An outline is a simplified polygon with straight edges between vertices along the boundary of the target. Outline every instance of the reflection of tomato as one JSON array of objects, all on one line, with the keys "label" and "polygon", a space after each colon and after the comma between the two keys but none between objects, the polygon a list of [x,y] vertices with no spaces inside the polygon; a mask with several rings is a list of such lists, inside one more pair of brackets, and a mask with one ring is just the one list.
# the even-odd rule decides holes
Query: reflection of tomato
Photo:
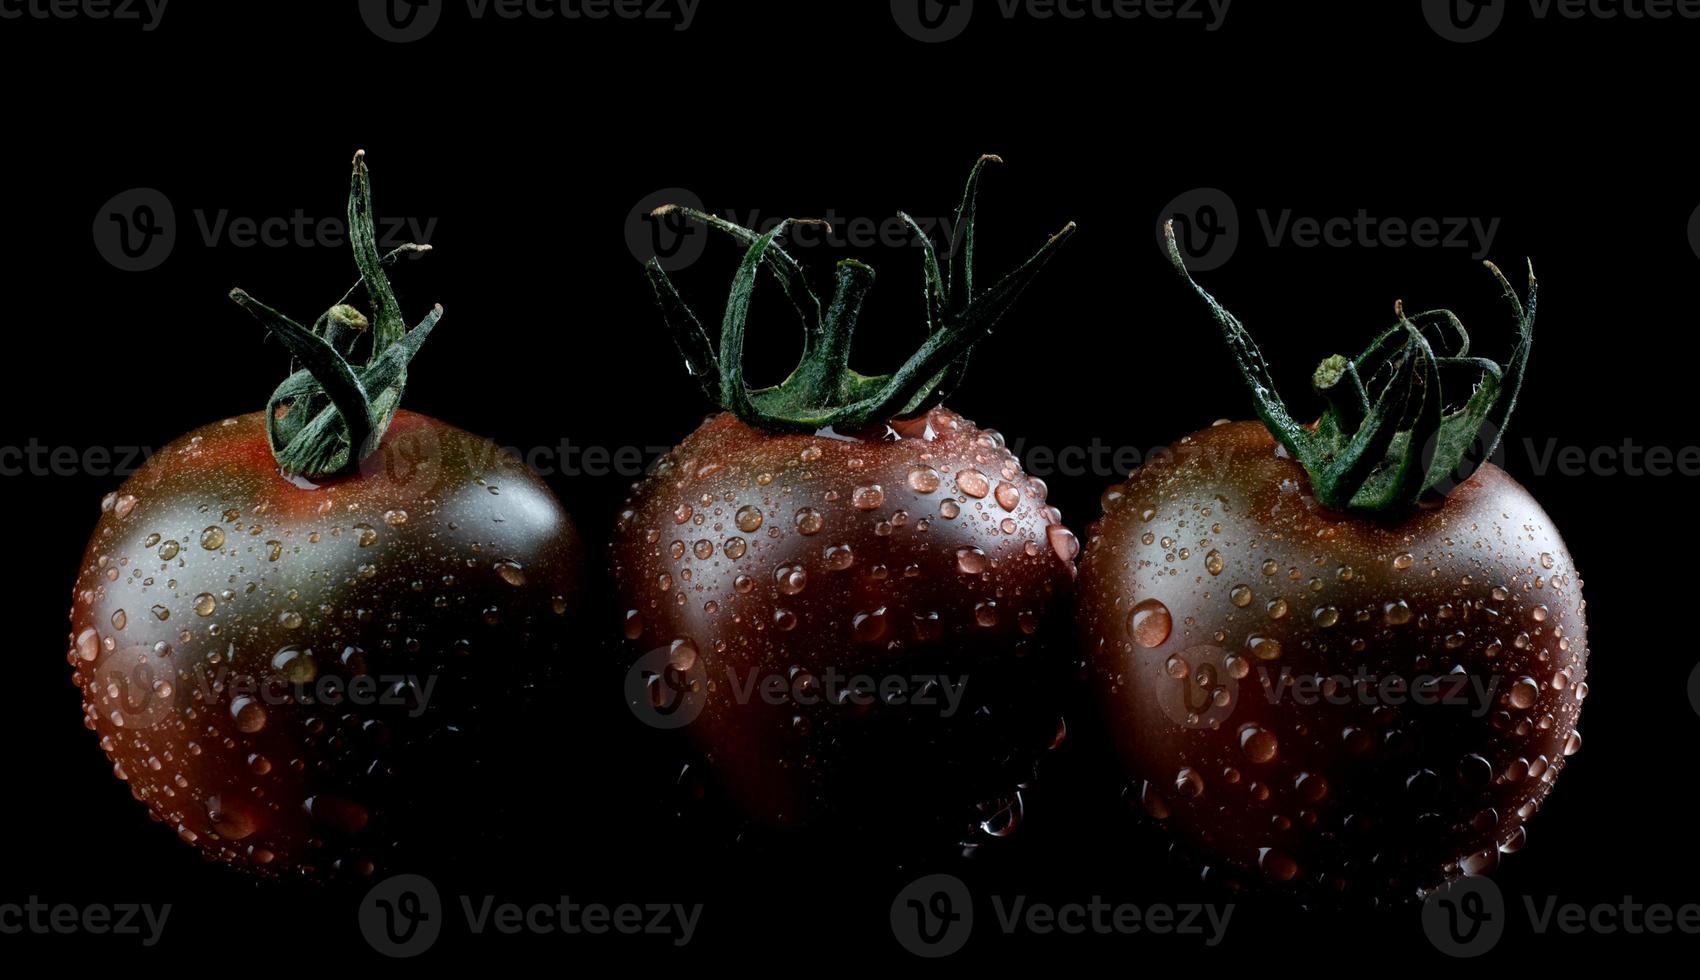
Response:
[{"label": "reflection of tomato", "polygon": [[[1057,738],[1057,715],[1044,687],[1054,659],[1040,655],[1040,634],[1066,600],[1077,546],[1037,480],[1027,477],[1001,438],[936,405],[959,378],[969,348],[990,329],[1073,227],[1051,239],[1026,265],[982,293],[971,286],[976,181],[988,158],[975,167],[958,221],[948,284],[930,245],[926,246],[928,341],[892,376],[862,376],[847,367],[850,333],[874,274],[858,261],[840,262],[833,301],[821,304],[796,261],[777,243],[785,224],[763,236],[699,212],[682,210],[747,246],[716,351],[656,262],[648,267],[662,308],[691,369],[726,410],[685,439],[635,492],[618,524],[612,556],[635,658],[633,700],[640,702],[647,674],[668,728],[684,720],[712,775],[744,816],[767,825],[851,826],[905,834],[923,824],[963,819],[952,831],[978,826],[998,836],[1012,830],[1021,812],[1014,786],[1030,777],[1034,756]],[[804,361],[782,386],[751,391],[742,376],[744,318],[759,270],[773,273],[805,324]],[[850,683],[878,685],[872,699]]]},{"label": "reflection of tomato", "polygon": [[523,783],[515,747],[524,736],[522,721],[548,666],[566,651],[568,615],[580,604],[581,545],[572,524],[546,486],[494,444],[425,416],[400,412],[368,455],[337,474],[284,476],[268,439],[266,414],[250,414],[205,427],[171,444],[105,500],[75,586],[69,658],[85,701],[85,723],[151,814],[210,856],[265,873],[363,874],[401,859],[398,850],[429,852],[477,843],[497,801],[512,798]]},{"label": "reflection of tomato", "polygon": [[[1427,314],[1402,322],[1390,335],[1407,345],[1380,371],[1365,361],[1364,381],[1409,398],[1405,415],[1384,415],[1408,436],[1387,446],[1387,464],[1425,466],[1407,486],[1414,498],[1368,513],[1360,505],[1376,482],[1327,484],[1318,476],[1317,455],[1353,406],[1336,403],[1318,426],[1296,429],[1267,385],[1259,405],[1266,422],[1223,424],[1188,437],[1104,495],[1105,517],[1091,530],[1081,568],[1080,630],[1109,724],[1144,810],[1203,851],[1220,871],[1366,895],[1410,895],[1460,873],[1481,873],[1524,843],[1525,825],[1580,742],[1575,727],[1586,687],[1586,636],[1580,578],[1559,534],[1538,503],[1501,469],[1487,463],[1445,496],[1461,446],[1475,436],[1476,419],[1434,412],[1429,421],[1460,419],[1430,455],[1419,456],[1423,405],[1443,407],[1423,330],[1449,317]],[[1242,327],[1211,301],[1220,323],[1253,373],[1262,361]],[[1503,386],[1514,395],[1532,332],[1532,294],[1521,337]],[[1473,391],[1499,390],[1500,368],[1473,364],[1491,376]],[[1401,392],[1398,379],[1426,375],[1429,385]],[[1344,505],[1321,502],[1325,487]]]}]

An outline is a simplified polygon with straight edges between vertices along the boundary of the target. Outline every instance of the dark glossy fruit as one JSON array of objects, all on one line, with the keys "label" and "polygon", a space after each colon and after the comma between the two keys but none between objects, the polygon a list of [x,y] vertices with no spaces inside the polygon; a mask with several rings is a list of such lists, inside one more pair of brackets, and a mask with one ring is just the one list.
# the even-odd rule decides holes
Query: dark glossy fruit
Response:
[{"label": "dark glossy fruit", "polygon": [[1196,433],[1104,495],[1105,517],[1091,530],[1081,568],[1080,631],[1109,728],[1142,807],[1228,873],[1338,892],[1406,896],[1465,871],[1480,873],[1523,843],[1525,824],[1581,742],[1575,728],[1586,685],[1587,648],[1580,580],[1562,540],[1541,507],[1502,470],[1487,463],[1440,502],[1399,517],[1365,517],[1320,506],[1306,472],[1260,423],[1231,423]]},{"label": "dark glossy fruit", "polygon": [[[913,219],[924,267],[926,340],[890,375],[864,375],[849,368],[850,339],[875,273],[855,259],[838,262],[831,302],[823,303],[781,241],[790,219],[762,234],[693,208],[662,208],[729,236],[745,249],[714,345],[657,260],[646,267],[665,321],[703,393],[726,410],[690,435],[633,494],[619,521],[612,555],[633,650],[626,696],[640,718],[657,727],[687,727],[709,773],[743,816],[764,825],[852,828],[862,845],[874,846],[873,833],[922,849],[938,840],[932,829],[1007,836],[1022,820],[1021,793],[1040,752],[1062,737],[1052,682],[1061,658],[1044,655],[1042,636],[1064,608],[1078,544],[1046,501],[1045,485],[1027,477],[1000,437],[938,406],[961,380],[971,348],[986,337],[1075,228],[1068,223],[1017,269],[984,290],[973,285],[977,189],[987,155],[971,170],[944,263]],[[802,358],[787,380],[766,389],[748,386],[742,369],[748,313],[757,280],[771,275],[795,310],[805,334]]]},{"label": "dark glossy fruit", "polygon": [[[675,449],[634,493],[618,523],[613,545],[614,570],[626,607],[624,629],[650,690],[634,687],[640,718],[651,704],[692,713],[687,730],[717,779],[747,816],[770,825],[872,822],[889,829],[931,819],[986,820],[1001,834],[1020,813],[977,813],[973,806],[1010,793],[1030,772],[1032,754],[1056,738],[1056,711],[1045,696],[1058,661],[1041,655],[1040,633],[1066,606],[1078,543],[1047,502],[1044,482],[1027,477],[999,437],[940,407],[898,432],[865,441],[763,431],[724,414],[713,417]],[[849,688],[849,677],[902,687],[898,702]],[[760,693],[763,683],[784,689],[771,700]]]},{"label": "dark glossy fruit", "polygon": [[497,823],[503,804],[522,802],[539,774],[523,761],[535,755],[526,727],[542,707],[538,685],[570,650],[569,615],[580,605],[582,552],[574,527],[546,486],[490,442],[425,416],[401,412],[355,474],[313,479],[280,475],[260,413],[228,419],[176,440],[106,499],[75,586],[69,659],[85,698],[85,721],[137,799],[202,853],[261,873],[366,874],[399,861],[398,849],[440,854],[472,845]]}]

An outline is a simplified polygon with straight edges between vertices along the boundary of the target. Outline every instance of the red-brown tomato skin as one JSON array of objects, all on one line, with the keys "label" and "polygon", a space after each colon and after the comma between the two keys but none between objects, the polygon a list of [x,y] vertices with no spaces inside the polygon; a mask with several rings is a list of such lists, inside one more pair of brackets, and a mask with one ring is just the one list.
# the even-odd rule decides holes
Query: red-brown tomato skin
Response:
[{"label": "red-brown tomato skin", "polygon": [[[1303,471],[1259,423],[1225,423],[1192,435],[1104,495],[1105,515],[1091,530],[1081,566],[1079,627],[1091,678],[1134,794],[1147,811],[1234,880],[1268,880],[1334,893],[1407,897],[1458,874],[1490,869],[1501,851],[1522,846],[1524,820],[1540,805],[1565,762],[1586,687],[1587,645],[1580,577],[1550,518],[1505,471],[1487,464],[1436,506],[1384,524],[1319,508]],[[1381,692],[1380,680],[1450,676],[1424,705]],[[1346,677],[1348,682],[1304,692],[1281,680]],[[1473,684],[1492,685],[1487,696],[1452,686],[1460,669]],[[1373,687],[1359,695],[1360,667]],[[1163,635],[1159,602],[1172,628]]]},{"label": "red-brown tomato skin", "polygon": [[[320,877],[372,875],[412,847],[428,853],[481,838],[478,817],[491,817],[509,757],[527,751],[514,743],[526,705],[569,646],[569,626],[582,601],[582,545],[573,524],[543,483],[486,440],[421,415],[401,411],[358,475],[312,483],[282,478],[268,450],[262,415],[246,415],[204,427],[169,445],[105,499],[73,592],[69,659],[84,695],[85,719],[135,797],[202,853],[252,872]],[[472,760],[490,777],[470,783]],[[345,691],[335,704],[320,693]]]},{"label": "red-brown tomato skin", "polygon": [[[1026,748],[1041,750],[1056,736],[1057,715],[1045,692],[1059,659],[1044,655],[1046,632],[1067,611],[1077,544],[1047,500],[1044,483],[1025,476],[1000,437],[940,407],[892,440],[858,440],[757,431],[728,414],[715,415],[680,445],[636,489],[617,525],[612,551],[632,657],[689,643],[706,697],[687,734],[739,811],[763,825],[789,827],[872,820],[887,828],[910,826],[1014,788],[998,764]],[[738,693],[753,679],[824,684],[830,673],[877,678],[941,674],[966,679],[963,704],[947,719],[940,706],[808,703]]]}]

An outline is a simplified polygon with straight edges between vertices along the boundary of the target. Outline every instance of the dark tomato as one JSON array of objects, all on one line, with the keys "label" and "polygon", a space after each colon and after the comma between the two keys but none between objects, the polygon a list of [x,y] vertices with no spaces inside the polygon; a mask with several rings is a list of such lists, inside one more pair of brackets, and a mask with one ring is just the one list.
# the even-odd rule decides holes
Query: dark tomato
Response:
[{"label": "dark tomato", "polygon": [[713,417],[677,447],[635,491],[618,523],[613,548],[614,570],[625,606],[625,634],[640,657],[627,684],[634,711],[658,725],[683,724],[715,780],[745,816],[769,826],[875,823],[892,831],[938,820],[1002,835],[1020,818],[1015,786],[1028,775],[1034,757],[1057,737],[1058,717],[1043,694],[1052,662],[1040,653],[1044,628],[1066,609],[1078,543],[1046,500],[1044,482],[1026,477],[1000,436],[941,408],[882,439],[854,440],[756,430],[727,413]]},{"label": "dark tomato", "polygon": [[568,517],[543,483],[489,442],[424,416],[402,412],[356,475],[314,482],[280,476],[258,413],[210,425],[171,444],[106,499],[74,590],[70,658],[85,699],[85,721],[133,793],[161,821],[208,856],[265,873],[368,874],[414,847],[425,852],[479,839],[501,799],[524,795],[510,779],[527,708],[551,664],[567,649],[569,615],[581,601],[581,543]]},{"label": "dark tomato", "polygon": [[1437,505],[1391,521],[1347,515],[1318,506],[1303,471],[1259,423],[1232,423],[1196,433],[1104,495],[1105,514],[1090,534],[1081,567],[1081,634],[1110,730],[1143,809],[1194,845],[1230,879],[1267,879],[1334,892],[1410,895],[1458,874],[1481,872],[1524,843],[1525,824],[1581,742],[1575,726],[1585,691],[1587,650],[1580,579],[1551,520],[1520,485],[1489,463]]}]

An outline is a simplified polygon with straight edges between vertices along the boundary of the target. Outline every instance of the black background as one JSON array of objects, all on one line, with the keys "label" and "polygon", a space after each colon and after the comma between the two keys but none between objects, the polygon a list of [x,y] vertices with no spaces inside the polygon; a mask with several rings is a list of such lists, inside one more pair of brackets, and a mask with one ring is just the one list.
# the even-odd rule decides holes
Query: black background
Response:
[{"label": "black background", "polygon": [[[375,38],[350,4],[174,2],[156,31],[92,20],[0,20],[8,112],[5,137],[7,380],[0,390],[3,445],[157,447],[204,422],[260,408],[286,358],[224,294],[237,283],[299,319],[322,309],[355,279],[347,250],[206,243],[196,215],[340,217],[352,150],[368,150],[378,214],[433,220],[434,252],[396,275],[410,317],[441,301],[448,313],[411,373],[407,406],[515,446],[669,446],[708,411],[664,337],[624,230],[635,204],[661,188],[688,188],[712,210],[865,218],[948,215],[978,153],[1004,156],[983,185],[982,275],[1011,267],[1068,219],[1081,231],[978,355],[954,408],[1028,446],[1159,447],[1218,418],[1250,415],[1218,336],[1159,256],[1153,226],[1167,203],[1194,187],[1222,188],[1243,223],[1233,259],[1199,278],[1248,323],[1294,394],[1320,356],[1353,349],[1390,321],[1392,301],[1458,310],[1486,354],[1505,357],[1511,325],[1470,249],[1267,246],[1255,215],[1500,218],[1491,254],[1514,278],[1529,255],[1544,283],[1538,337],[1506,464],[1555,518],[1587,579],[1592,692],[1581,726],[1588,743],[1497,878],[1508,898],[1682,903],[1693,897],[1695,860],[1681,786],[1697,724],[1688,692],[1695,536],[1690,478],[1541,472],[1522,445],[1681,447],[1695,441],[1689,400],[1696,252],[1686,64],[1700,23],[1535,19],[1517,2],[1491,40],[1454,45],[1431,31],[1417,3],[1235,3],[1219,32],[1179,21],[1004,21],[985,8],[958,40],[923,45],[901,33],[883,2],[704,3],[690,31],[631,21],[473,21],[453,2],[432,37],[404,46]],[[899,867],[847,839],[781,855],[704,847],[650,810],[658,764],[634,750],[634,724],[570,698],[558,745],[533,747],[553,804],[534,816],[537,869],[495,868],[480,887],[514,898],[708,902],[697,943],[680,954],[654,939],[449,936],[432,955],[488,962],[518,949],[565,967],[671,960],[793,974],[918,964],[890,938],[889,897],[920,870],[952,870],[984,890],[1056,900],[1221,901],[1126,823],[1114,788],[1081,763],[1032,800],[1025,830],[971,866]],[[0,950],[76,950],[80,962],[193,957],[210,969],[379,963],[354,926],[358,892],[258,883],[201,861],[130,799],[80,722],[65,660],[67,589],[111,475],[6,475],[11,641],[5,680],[2,900],[175,903],[159,949],[112,937],[0,936]],[[1177,937],[999,937],[982,928],[962,957],[1036,966],[1094,948],[1120,969],[1275,964],[1348,970],[1441,959],[1423,937],[1415,908],[1346,917],[1244,901],[1222,949]],[[893,368],[919,336],[920,259],[913,248],[799,252],[813,266],[853,253],[882,273],[857,343],[863,369]],[[178,239],[157,270],[121,272],[96,250],[90,227],[114,194],[155,187],[174,205]],[[1682,939],[1622,935],[1534,936],[1518,921],[1488,961],[1532,965],[1590,950],[1625,956]],[[549,480],[593,543],[604,540],[629,478],[554,474]],[[773,381],[797,349],[795,331],[758,290],[757,365]],[[715,309],[738,255],[714,241],[679,282],[702,310]],[[1083,529],[1113,474],[1045,475],[1068,522]]]}]

